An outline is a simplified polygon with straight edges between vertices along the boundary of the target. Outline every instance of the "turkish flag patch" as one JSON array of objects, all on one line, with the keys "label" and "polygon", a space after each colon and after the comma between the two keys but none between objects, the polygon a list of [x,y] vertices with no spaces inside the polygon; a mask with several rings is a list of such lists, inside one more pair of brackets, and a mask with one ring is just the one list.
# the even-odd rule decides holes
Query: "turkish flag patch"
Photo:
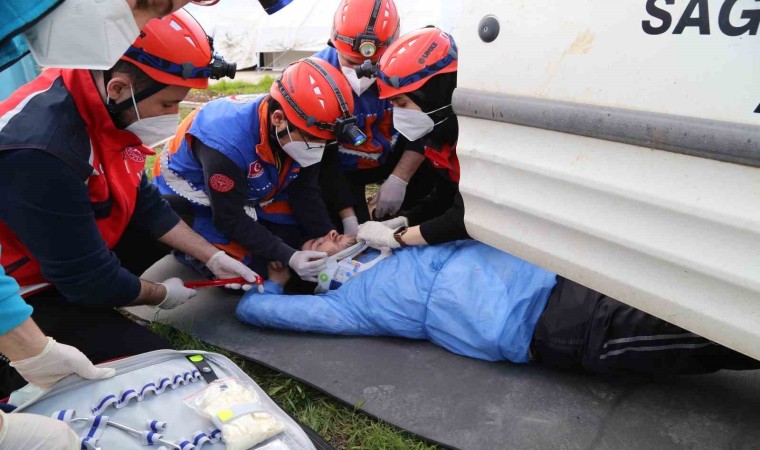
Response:
[{"label": "turkish flag patch", "polygon": [[139,163],[146,161],[146,155],[137,148],[132,146],[124,148],[124,152],[127,158]]},{"label": "turkish flag patch", "polygon": [[257,161],[250,164],[249,169],[248,178],[256,178],[260,177],[263,173],[264,169],[262,164],[258,161]]},{"label": "turkish flag patch", "polygon": [[225,193],[231,191],[234,187],[235,183],[231,178],[225,175],[221,174],[213,174],[209,180],[210,186],[214,191]]}]

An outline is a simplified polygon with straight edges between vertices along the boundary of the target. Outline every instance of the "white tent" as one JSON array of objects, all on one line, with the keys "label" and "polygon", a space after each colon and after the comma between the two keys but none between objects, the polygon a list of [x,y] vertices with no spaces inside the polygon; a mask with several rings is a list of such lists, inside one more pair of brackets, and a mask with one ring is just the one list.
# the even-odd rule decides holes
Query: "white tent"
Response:
[{"label": "white tent", "polygon": [[[257,66],[262,58],[270,68],[282,68],[292,61],[309,55],[325,47],[332,25],[332,17],[340,0],[295,0],[285,8],[269,17],[255,0],[225,0],[212,7],[188,6],[188,10],[194,15],[214,39],[216,49],[226,60],[237,63],[239,69]],[[401,16],[401,34],[428,25],[436,25],[456,35],[456,23],[462,0],[395,0]]]}]

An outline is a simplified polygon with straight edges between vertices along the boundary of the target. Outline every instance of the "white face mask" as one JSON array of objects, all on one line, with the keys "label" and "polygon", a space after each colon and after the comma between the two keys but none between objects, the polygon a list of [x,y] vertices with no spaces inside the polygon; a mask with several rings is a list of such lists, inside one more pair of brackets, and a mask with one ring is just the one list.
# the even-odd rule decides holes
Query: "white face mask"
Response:
[{"label": "white face mask", "polygon": [[124,128],[128,131],[132,132],[140,138],[145,146],[150,147],[154,147],[174,137],[180,122],[180,113],[163,115],[141,119],[136,103],[132,86],[130,86],[133,104],[138,120]]},{"label": "white face mask", "polygon": [[393,121],[394,127],[401,134],[410,141],[415,141],[425,136],[433,131],[434,127],[448,119],[448,117],[439,122],[435,123],[428,115],[446,108],[451,105],[447,105],[443,107],[427,113],[421,111],[403,108],[393,108]]},{"label": "white face mask", "polygon": [[319,163],[322,158],[326,144],[322,143],[318,144],[314,143],[309,143],[305,141],[297,141],[293,140],[289,128],[286,128],[288,136],[290,137],[291,141],[285,144],[280,143],[279,135],[277,136],[278,142],[285,153],[286,153],[302,167],[307,167]]},{"label": "white face mask", "polygon": [[354,69],[349,67],[341,67],[342,71],[352,88],[355,93],[360,97],[375,81],[375,77],[367,78],[365,77],[359,78]]},{"label": "white face mask", "polygon": [[25,38],[33,56],[40,65],[47,67],[94,69],[104,70],[112,67],[139,35],[140,31],[134,19],[131,9],[126,0],[65,0],[61,5],[24,33]]}]

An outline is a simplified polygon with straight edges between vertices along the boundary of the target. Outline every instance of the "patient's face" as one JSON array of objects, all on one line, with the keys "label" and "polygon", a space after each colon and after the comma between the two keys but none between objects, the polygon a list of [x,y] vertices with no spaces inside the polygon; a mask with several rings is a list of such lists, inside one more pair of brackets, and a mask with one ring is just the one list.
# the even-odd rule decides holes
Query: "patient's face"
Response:
[{"label": "patient's face", "polygon": [[306,241],[302,246],[302,250],[309,250],[325,252],[331,256],[357,243],[355,236],[352,236],[340,234],[333,230],[324,236]]}]

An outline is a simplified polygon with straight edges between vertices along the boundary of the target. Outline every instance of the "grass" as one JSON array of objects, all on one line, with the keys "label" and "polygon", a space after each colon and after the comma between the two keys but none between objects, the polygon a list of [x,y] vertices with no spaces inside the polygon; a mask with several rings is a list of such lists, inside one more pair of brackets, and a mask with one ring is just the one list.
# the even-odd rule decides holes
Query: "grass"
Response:
[{"label": "grass", "polygon": [[433,450],[438,447],[426,443],[409,433],[398,429],[387,423],[373,419],[353,407],[348,406],[333,399],[325,394],[277,372],[246,360],[216,347],[195,339],[189,335],[168,326],[154,323],[150,326],[153,331],[169,340],[177,350],[202,350],[220,353],[230,358],[250,376],[285,410],[302,422],[316,431],[336,448],[343,450]]},{"label": "grass", "polygon": [[265,93],[269,92],[271,86],[274,81],[273,77],[267,75],[256,83],[252,83],[241,81],[236,81],[222,80],[216,83],[210,84],[207,90],[209,92],[221,95],[250,94]]},{"label": "grass", "polygon": [[209,85],[207,89],[200,90],[196,89],[191,90],[187,99],[193,101],[207,101],[218,97],[234,95],[255,94],[265,93],[269,92],[270,86],[274,82],[274,78],[267,75],[257,82],[253,83],[241,81],[227,80],[223,80]]}]

